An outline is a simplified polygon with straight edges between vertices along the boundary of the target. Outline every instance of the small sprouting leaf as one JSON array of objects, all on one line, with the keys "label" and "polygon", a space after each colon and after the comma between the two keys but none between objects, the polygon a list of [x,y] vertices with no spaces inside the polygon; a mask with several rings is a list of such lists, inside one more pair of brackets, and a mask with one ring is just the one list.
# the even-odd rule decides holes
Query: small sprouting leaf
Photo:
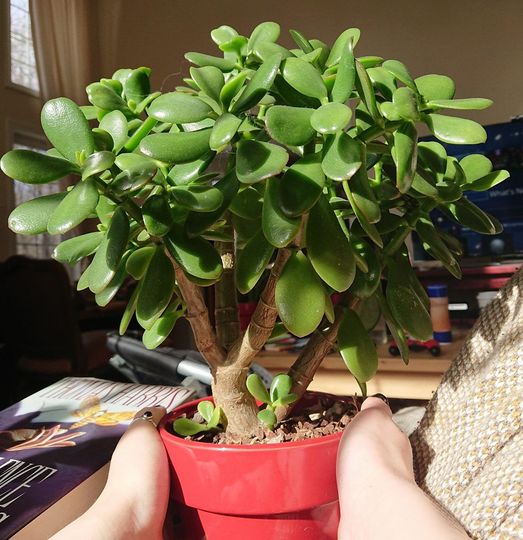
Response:
[{"label": "small sprouting leaf", "polygon": [[290,332],[299,337],[304,337],[315,330],[323,318],[325,307],[325,290],[320,280],[306,256],[300,251],[293,254],[287,262],[277,283],[275,295],[276,305],[280,318]]},{"label": "small sprouting leaf", "polygon": [[453,80],[447,76],[434,74],[428,74],[415,79],[416,88],[426,101],[437,100],[448,100],[452,99],[455,93],[455,84]]},{"label": "small sprouting leaf", "polygon": [[184,437],[187,437],[195,435],[203,431],[207,431],[207,426],[193,421],[186,418],[177,418],[173,423],[173,430],[178,434]]},{"label": "small sprouting leaf", "polygon": [[232,106],[232,113],[244,111],[251,108],[257,104],[271,87],[278,71],[281,61],[281,55],[275,54],[266,60],[257,70],[241,95],[238,99]]},{"label": "small sprouting leaf", "polygon": [[321,152],[314,154],[309,154],[298,160],[290,167],[286,171],[281,180],[280,187],[280,195],[281,207],[284,212],[291,217],[295,217],[303,214],[312,208],[320,196],[325,184],[325,177],[321,165]]},{"label": "small sprouting leaf", "polygon": [[247,377],[246,384],[248,390],[253,397],[263,403],[270,403],[270,397],[268,392],[262,380],[258,374],[252,373]]},{"label": "small sprouting leaf", "polygon": [[281,172],[285,166],[289,157],[286,151],[282,147],[269,143],[251,140],[244,140],[238,143],[236,166],[237,178],[243,183],[251,184],[275,175]]},{"label": "small sprouting leaf", "polygon": [[326,197],[321,196],[310,212],[306,230],[306,241],[308,257],[317,274],[331,287],[338,292],[346,290],[351,284],[354,278],[356,269],[354,256],[352,248],[335,215]]},{"label": "small sprouting leaf", "polygon": [[464,99],[437,99],[431,100],[426,104],[430,107],[463,110],[480,110],[488,108],[493,104],[492,100],[484,98],[466,98]]},{"label": "small sprouting leaf", "polygon": [[207,423],[208,422],[210,421],[213,414],[215,410],[214,404],[210,401],[205,400],[199,402],[197,407],[198,411]]},{"label": "small sprouting leaf", "polygon": [[484,143],[487,137],[485,129],[479,124],[471,120],[467,119],[435,114],[429,114],[426,118],[426,122],[429,128],[438,139],[449,144],[477,144]]},{"label": "small sprouting leaf", "polygon": [[196,96],[179,92],[170,92],[160,96],[152,102],[147,111],[149,116],[159,121],[163,122],[179,124],[198,122],[208,117],[212,110],[209,105]]},{"label": "small sprouting leaf", "polygon": [[183,163],[193,161],[199,158],[209,151],[209,140],[212,129],[208,128],[197,131],[173,133],[159,133],[150,135],[144,138],[140,143],[139,148],[142,153],[155,159],[169,163]]},{"label": "small sprouting leaf", "polygon": [[219,117],[213,126],[209,142],[210,147],[212,150],[219,151],[228,145],[236,134],[242,120],[234,115],[229,113],[225,113]]},{"label": "small sprouting leaf", "polygon": [[266,269],[274,251],[274,247],[266,239],[261,229],[247,243],[239,255],[236,271],[236,281],[237,287],[240,293],[245,294],[252,290]]},{"label": "small sprouting leaf", "polygon": [[61,178],[71,173],[78,173],[78,169],[74,164],[62,159],[43,154],[29,150],[20,149],[16,149],[8,152],[1,158],[0,165],[3,172],[9,177],[24,183],[31,184],[41,184],[48,183]]},{"label": "small sprouting leaf", "polygon": [[281,248],[289,244],[296,236],[300,228],[301,218],[292,218],[286,215],[281,208],[280,195],[281,180],[278,178],[271,178],[266,182],[262,214],[262,229],[267,240],[275,247]]},{"label": "small sprouting leaf", "polygon": [[272,138],[280,143],[292,146],[299,146],[304,145],[310,141],[315,135],[315,130],[311,125],[311,115],[315,112],[311,109],[302,107],[291,107],[283,105],[276,105],[269,108],[266,115],[266,122],[267,130]]},{"label": "small sprouting leaf", "polygon": [[169,304],[175,287],[175,277],[173,265],[161,247],[157,247],[152,257],[142,281],[136,309],[137,318],[140,325],[146,329],[150,328]]},{"label": "small sprouting leaf", "polygon": [[316,68],[309,63],[298,58],[289,58],[285,60],[282,74],[286,81],[297,91],[306,96],[323,100],[327,98],[327,89],[320,74]]},{"label": "small sprouting leaf", "polygon": [[327,147],[322,164],[323,170],[326,176],[334,180],[341,181],[351,178],[362,165],[362,158],[363,150],[362,143],[354,139],[344,132],[339,132],[326,143]]},{"label": "small sprouting leaf", "polygon": [[208,429],[212,429],[216,428],[221,421],[223,412],[221,408],[220,407],[216,407],[213,411],[213,412],[210,418],[207,422],[207,427]]},{"label": "small sprouting leaf", "polygon": [[268,429],[272,430],[275,426],[277,422],[276,416],[272,409],[267,408],[259,411],[257,415],[260,421],[266,425]]},{"label": "small sprouting leaf", "polygon": [[50,234],[64,234],[81,223],[95,211],[99,198],[98,192],[95,183],[90,179],[77,183],[74,188],[67,194],[54,211],[49,220],[47,229]]},{"label": "small sprouting leaf", "polygon": [[270,386],[270,398],[271,402],[274,402],[285,397],[289,395],[291,391],[293,383],[292,379],[289,375],[285,374],[277,374],[273,379]]},{"label": "small sprouting leaf", "polygon": [[186,186],[176,186],[171,189],[171,194],[177,203],[193,211],[200,212],[212,212],[218,209],[221,205],[223,201],[223,196],[220,190],[215,187],[206,185],[195,185],[191,184]]},{"label": "small sprouting leaf", "polygon": [[332,134],[342,130],[347,126],[351,118],[352,112],[350,108],[343,104],[332,102],[324,105],[314,111],[310,117],[310,124],[316,131],[322,134]]},{"label": "small sprouting leaf", "polygon": [[358,382],[363,383],[369,381],[376,373],[378,366],[378,357],[376,348],[369,334],[355,311],[348,309],[344,314],[338,331],[337,340],[341,355],[350,372],[354,375]]},{"label": "small sprouting leaf", "polygon": [[113,164],[115,160],[115,156],[112,152],[106,151],[101,151],[95,153],[88,157],[84,164],[82,175],[83,180],[91,176],[97,175],[110,168]]},{"label": "small sprouting leaf", "polygon": [[76,162],[76,154],[82,152],[87,156],[94,152],[94,145],[93,136],[87,120],[78,106],[71,100],[67,98],[61,97],[50,100],[46,103],[42,109],[41,116],[41,122],[44,132],[51,143],[65,158],[72,162]]},{"label": "small sprouting leaf", "polygon": [[32,199],[21,204],[13,210],[9,216],[8,221],[9,229],[18,234],[31,235],[40,234],[46,232],[49,219],[61,201],[65,198],[66,193],[56,193]]},{"label": "small sprouting leaf", "polygon": [[414,124],[410,122],[404,122],[394,133],[394,146],[393,157],[396,164],[396,185],[401,193],[406,193],[410,188],[416,170],[417,158],[417,133]]}]

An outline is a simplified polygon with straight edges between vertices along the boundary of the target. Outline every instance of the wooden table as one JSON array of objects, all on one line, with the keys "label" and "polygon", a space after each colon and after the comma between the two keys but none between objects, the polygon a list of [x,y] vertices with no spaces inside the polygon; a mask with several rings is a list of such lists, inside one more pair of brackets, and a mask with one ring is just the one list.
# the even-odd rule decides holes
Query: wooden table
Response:
[{"label": "wooden table", "polygon": [[[378,347],[379,361],[378,373],[368,384],[368,393],[371,395],[379,392],[391,398],[420,399],[430,399],[445,372],[449,367],[452,360],[457,354],[462,344],[462,339],[441,347],[441,356],[434,358],[428,351],[418,352],[411,351],[411,358],[408,366],[404,365],[402,360],[389,354],[386,345]],[[348,395],[360,392],[357,384],[352,376],[348,371],[339,354],[333,354],[326,357],[317,372],[309,388],[339,395]],[[281,352],[269,352],[265,351],[257,356],[257,362],[266,368],[274,374],[286,372],[296,358],[296,354]]]}]

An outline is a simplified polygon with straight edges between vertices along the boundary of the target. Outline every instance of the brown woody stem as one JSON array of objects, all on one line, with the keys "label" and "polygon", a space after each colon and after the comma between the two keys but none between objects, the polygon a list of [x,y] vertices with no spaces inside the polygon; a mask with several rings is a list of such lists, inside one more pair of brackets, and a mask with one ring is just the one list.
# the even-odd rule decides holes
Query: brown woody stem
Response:
[{"label": "brown woody stem", "polygon": [[240,367],[248,367],[254,359],[269,338],[273,330],[277,317],[277,310],[275,304],[275,290],[277,281],[285,265],[291,254],[289,249],[284,248],[279,250],[271,271],[269,277],[251,320],[242,338],[233,345],[227,360],[227,364],[234,364]]},{"label": "brown woody stem", "polygon": [[210,321],[207,307],[204,300],[200,287],[190,281],[181,268],[168,253],[172,261],[175,269],[177,283],[184,300],[187,307],[187,312],[186,317],[190,323],[198,350],[203,356],[213,371],[220,365],[224,363],[226,356],[225,350],[219,344],[213,327]]}]

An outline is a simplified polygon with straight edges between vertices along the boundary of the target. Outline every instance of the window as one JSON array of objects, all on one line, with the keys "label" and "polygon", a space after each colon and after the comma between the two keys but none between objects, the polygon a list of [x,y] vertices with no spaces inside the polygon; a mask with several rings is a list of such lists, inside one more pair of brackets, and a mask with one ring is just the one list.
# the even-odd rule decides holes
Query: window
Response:
[{"label": "window", "polygon": [[26,88],[36,93],[39,93],[39,82],[36,67],[35,55],[32,37],[31,24],[28,0],[10,0],[10,79],[13,84]]},{"label": "window", "polygon": [[[60,235],[39,234],[34,236],[24,235],[16,235],[16,250],[17,254],[25,255],[31,257],[41,259],[50,259],[54,249],[64,238]],[[57,182],[46,184],[25,184],[21,182],[13,182],[14,196],[15,206],[37,197],[52,194],[60,191],[60,184]],[[15,140],[12,148],[32,150],[43,153],[45,151],[39,143],[39,139],[19,134],[15,134]]]}]

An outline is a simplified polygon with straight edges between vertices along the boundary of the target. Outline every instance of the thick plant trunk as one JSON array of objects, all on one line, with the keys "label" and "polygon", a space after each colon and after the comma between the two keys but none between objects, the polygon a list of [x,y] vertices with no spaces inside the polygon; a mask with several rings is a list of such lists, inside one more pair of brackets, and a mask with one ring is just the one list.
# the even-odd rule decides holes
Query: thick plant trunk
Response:
[{"label": "thick plant trunk", "polygon": [[236,363],[218,366],[214,373],[212,388],[212,392],[216,405],[222,408],[228,421],[227,432],[231,435],[236,437],[245,438],[259,433],[262,428],[260,422],[257,417],[258,408],[253,397],[248,391],[246,387],[246,381],[249,371],[249,367],[242,367]]}]

